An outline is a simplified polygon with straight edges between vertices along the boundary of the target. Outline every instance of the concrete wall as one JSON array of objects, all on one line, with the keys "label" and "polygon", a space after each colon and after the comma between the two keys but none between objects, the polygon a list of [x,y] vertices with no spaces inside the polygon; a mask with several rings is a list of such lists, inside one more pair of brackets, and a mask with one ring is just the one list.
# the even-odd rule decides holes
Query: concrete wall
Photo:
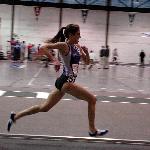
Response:
[{"label": "concrete wall", "polygon": [[[109,39],[108,41],[111,49],[111,53],[114,48],[118,48],[120,62],[129,63],[139,62],[139,58],[138,55],[141,49],[145,50],[147,56],[146,63],[148,63],[150,52],[150,38],[143,38],[141,33],[150,31],[150,14],[145,14],[137,13],[134,24],[131,26],[129,26],[128,16],[128,12],[111,12],[110,19]],[[33,7],[21,6],[16,6],[15,17],[15,22],[14,33],[18,35],[18,39],[24,40],[28,43],[38,44],[42,42],[49,37],[53,37],[58,30],[59,26],[59,8],[43,8],[42,7],[38,22],[35,18],[34,11]],[[70,23],[75,23],[80,25],[81,29],[81,37],[80,43],[87,46],[91,49],[95,51],[98,60],[99,57],[99,51],[101,46],[105,44],[105,39],[106,17],[106,12],[101,10],[90,10],[88,14],[87,22],[84,24],[81,15],[81,11],[77,9],[73,9],[65,8],[63,10],[62,25],[64,26]],[[11,26],[11,6],[7,5],[0,5],[1,31],[2,46],[5,53],[9,49],[7,40],[11,39],[10,38]],[[110,60],[111,62],[111,55]]]},{"label": "concrete wall", "polygon": [[112,49],[116,47],[118,49],[120,57],[120,61],[125,62],[138,62],[139,60],[138,55],[142,48],[146,53],[147,56],[146,59],[147,64],[150,58],[150,38],[142,37],[142,32],[146,32],[150,31],[150,14],[140,13],[138,13],[136,14],[134,22],[132,26],[129,25],[129,21],[128,14],[127,12],[111,12],[110,22],[109,45],[110,45]]},{"label": "concrete wall", "polygon": [[0,5],[0,10],[1,26],[0,32],[1,36],[1,41],[0,43],[2,44],[2,48],[4,52],[8,49],[10,48],[6,46],[8,46],[8,42],[6,42],[10,39],[11,27],[11,6],[7,5]]}]

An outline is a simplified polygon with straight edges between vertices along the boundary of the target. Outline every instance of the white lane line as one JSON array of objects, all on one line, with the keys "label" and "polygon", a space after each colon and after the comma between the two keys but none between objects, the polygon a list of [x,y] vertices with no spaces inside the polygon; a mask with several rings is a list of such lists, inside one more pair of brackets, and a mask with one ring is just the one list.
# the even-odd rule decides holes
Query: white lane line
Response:
[{"label": "white lane line", "polygon": [[35,79],[36,78],[32,78],[28,83],[27,85],[29,86],[33,84],[32,83]]},{"label": "white lane line", "polygon": [[36,98],[40,98],[47,99],[50,93],[46,92],[34,92],[37,93]]},{"label": "white lane line", "polygon": [[32,77],[34,78],[31,78],[31,79],[28,83],[27,85],[30,86],[28,85],[32,85],[33,82],[38,75],[39,75],[43,68],[40,68],[38,72]]},{"label": "white lane line", "polygon": [[140,89],[136,91],[142,92],[145,90]]},{"label": "white lane line", "polygon": [[41,67],[38,72],[34,75],[34,79],[35,78],[39,75],[43,68]]},{"label": "white lane line", "polygon": [[129,99],[134,99],[136,97],[125,97]]},{"label": "white lane line", "polygon": [[102,101],[100,102],[108,103],[111,101]]},{"label": "white lane line", "polygon": [[147,105],[149,103],[139,103],[137,104]]},{"label": "white lane line", "polygon": [[117,89],[120,91],[126,90],[124,89]]},{"label": "white lane line", "polygon": [[28,99],[34,98],[36,97],[24,97]]},{"label": "white lane line", "polygon": [[129,102],[118,102],[120,103],[127,104],[131,102]]},{"label": "white lane line", "polygon": [[15,96],[4,96],[7,97],[17,97]]},{"label": "white lane line", "polygon": [[7,92],[5,91],[0,90],[0,96],[1,96],[5,93]]},{"label": "white lane line", "polygon": [[18,93],[23,91],[14,91],[12,92],[17,92]]},{"label": "white lane line", "polygon": [[[37,93],[36,97],[24,97],[28,99],[36,98],[47,99],[50,93],[46,92],[34,92],[32,93]],[[61,100],[68,101],[72,101],[74,100],[69,98],[65,98]],[[4,91],[0,90],[0,96],[1,96],[8,91]],[[129,101],[125,102],[120,102],[118,103],[126,104],[133,103],[131,102],[127,102]],[[146,105],[150,103],[148,103],[138,103],[136,104]],[[113,101],[99,101],[101,102],[108,103]],[[7,97],[11,97],[9,98],[14,97],[18,97],[16,96],[4,96]],[[131,99],[136,97],[125,97],[127,98],[131,98]],[[21,91],[12,91],[15,92],[23,92]],[[118,97],[116,96],[107,96],[110,97]],[[148,98],[144,98],[146,99],[150,99],[150,97]],[[93,95],[96,96],[98,95]]]},{"label": "white lane line", "polygon": [[118,97],[116,96],[112,96],[114,95],[110,96],[107,96],[113,98],[114,97]]},{"label": "white lane line", "polygon": [[77,137],[73,136],[60,136],[44,135],[39,135],[23,134],[10,134],[0,133],[0,137],[4,137],[7,138],[5,137],[12,139],[31,139],[35,140],[35,139],[39,140],[43,139],[43,140],[45,139],[52,140],[71,141],[69,140],[76,142],[81,142],[79,141],[84,142],[82,141],[87,142],[101,142],[117,144],[119,143],[135,145],[145,145],[149,146],[150,145],[150,141],[148,140],[139,140],[123,139],[108,138],[92,137],[81,137],[75,136]]},{"label": "white lane line", "polygon": [[74,99],[70,99],[64,98],[66,99],[61,99],[67,101],[72,101]]}]

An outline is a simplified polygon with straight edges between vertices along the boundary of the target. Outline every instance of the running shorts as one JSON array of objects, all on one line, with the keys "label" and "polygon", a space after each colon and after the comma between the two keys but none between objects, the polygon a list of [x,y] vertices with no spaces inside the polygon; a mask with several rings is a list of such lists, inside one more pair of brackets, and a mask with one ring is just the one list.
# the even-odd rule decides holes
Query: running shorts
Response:
[{"label": "running shorts", "polygon": [[74,83],[76,78],[77,77],[73,75],[67,76],[63,74],[58,78],[57,79],[55,82],[55,87],[61,91],[61,87],[62,88],[64,83],[69,82],[70,82]]}]

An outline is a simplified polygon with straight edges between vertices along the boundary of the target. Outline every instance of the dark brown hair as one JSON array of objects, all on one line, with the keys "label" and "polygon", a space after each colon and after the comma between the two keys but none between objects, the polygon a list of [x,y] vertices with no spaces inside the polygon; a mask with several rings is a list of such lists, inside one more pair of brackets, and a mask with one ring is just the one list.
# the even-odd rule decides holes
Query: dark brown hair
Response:
[{"label": "dark brown hair", "polygon": [[63,31],[64,33],[64,29],[67,27],[62,27],[55,36],[51,39],[48,39],[44,42],[50,43],[50,42],[54,43],[59,42],[64,42],[65,41],[65,37]]},{"label": "dark brown hair", "polygon": [[79,26],[75,24],[70,24],[65,27],[62,27],[55,36],[51,39],[46,40],[47,43],[52,42],[53,43],[60,42],[64,42],[65,40],[65,39],[69,38],[70,33],[71,34],[73,35],[79,30]]},{"label": "dark brown hair", "polygon": [[74,24],[70,24],[68,25],[67,25],[65,30],[64,33],[65,37],[68,38],[69,38],[70,33],[71,34],[74,35],[79,29],[79,25]]}]

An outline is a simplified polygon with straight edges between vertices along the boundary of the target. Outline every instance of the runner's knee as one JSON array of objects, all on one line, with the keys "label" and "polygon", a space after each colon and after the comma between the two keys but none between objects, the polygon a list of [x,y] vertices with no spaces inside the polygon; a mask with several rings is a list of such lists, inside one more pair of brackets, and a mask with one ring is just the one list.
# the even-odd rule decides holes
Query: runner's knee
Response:
[{"label": "runner's knee", "polygon": [[87,102],[92,105],[96,105],[96,101],[97,101],[95,96],[91,96],[93,97]]},{"label": "runner's knee", "polygon": [[49,108],[48,107],[40,106],[40,112],[48,112],[49,110]]}]

